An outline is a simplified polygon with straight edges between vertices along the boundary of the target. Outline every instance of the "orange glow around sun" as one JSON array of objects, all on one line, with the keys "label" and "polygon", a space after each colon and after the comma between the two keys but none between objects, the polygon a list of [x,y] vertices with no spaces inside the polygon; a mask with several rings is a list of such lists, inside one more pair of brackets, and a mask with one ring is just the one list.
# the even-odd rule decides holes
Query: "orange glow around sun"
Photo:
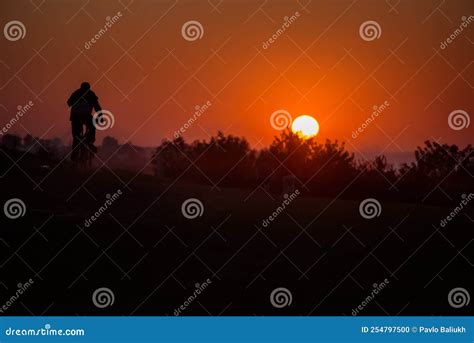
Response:
[{"label": "orange glow around sun", "polygon": [[318,134],[319,130],[319,125],[316,119],[311,116],[307,115],[303,115],[296,118],[293,122],[291,128],[293,132],[297,134],[304,139],[308,139],[314,137]]}]

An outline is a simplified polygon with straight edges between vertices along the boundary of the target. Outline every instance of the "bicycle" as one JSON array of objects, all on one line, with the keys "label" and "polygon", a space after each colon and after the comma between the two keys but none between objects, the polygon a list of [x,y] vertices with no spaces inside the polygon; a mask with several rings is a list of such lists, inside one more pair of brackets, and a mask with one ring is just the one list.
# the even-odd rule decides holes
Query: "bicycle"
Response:
[{"label": "bicycle", "polygon": [[94,145],[88,141],[88,129],[84,124],[80,137],[79,145],[75,148],[78,149],[77,154],[77,158],[76,162],[79,167],[84,170],[92,168],[92,161],[96,153],[96,149]]}]

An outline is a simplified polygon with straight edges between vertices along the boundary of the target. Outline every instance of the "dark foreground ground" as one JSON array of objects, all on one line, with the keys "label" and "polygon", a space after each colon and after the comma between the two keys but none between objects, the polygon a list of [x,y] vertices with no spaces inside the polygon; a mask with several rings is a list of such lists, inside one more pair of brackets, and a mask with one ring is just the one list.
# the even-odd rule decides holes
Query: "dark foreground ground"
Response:
[{"label": "dark foreground ground", "polygon": [[[301,195],[265,229],[261,223],[283,202],[281,197],[259,190],[246,199],[252,191],[193,185],[115,171],[103,170],[93,175],[73,173],[64,166],[53,171],[45,169],[10,170],[1,180],[2,203],[11,198],[21,198],[26,206],[25,216],[14,220],[2,216],[0,228],[0,307],[16,293],[18,283],[23,284],[31,278],[35,282],[3,311],[3,315],[170,315],[194,294],[195,287],[209,279],[213,282],[181,311],[183,315],[348,315],[370,295],[375,284],[380,285],[386,278],[389,283],[360,311],[360,315],[473,315],[472,302],[463,308],[452,308],[448,302],[448,294],[454,287],[463,287],[473,294],[474,228],[472,207],[464,211],[442,229],[439,223],[459,202],[445,207],[382,201],[382,215],[369,221],[359,215],[359,201],[316,198]],[[187,220],[181,213],[181,203],[189,198],[199,198],[204,206],[203,216]],[[270,292],[279,287],[287,288],[292,294],[291,305],[276,309],[270,302]],[[93,304],[92,295],[99,287],[108,287],[114,294],[114,304],[100,309]],[[91,225],[85,228],[84,221],[104,204],[107,194],[112,194],[119,189],[124,193]]]}]

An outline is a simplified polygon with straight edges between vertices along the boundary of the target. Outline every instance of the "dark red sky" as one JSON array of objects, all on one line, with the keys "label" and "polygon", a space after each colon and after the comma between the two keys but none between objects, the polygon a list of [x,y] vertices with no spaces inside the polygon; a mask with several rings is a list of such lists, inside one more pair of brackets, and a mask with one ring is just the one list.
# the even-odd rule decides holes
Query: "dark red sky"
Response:
[{"label": "dark red sky", "polygon": [[[474,2],[470,0],[434,1],[384,1],[380,0],[288,1],[152,1],[148,0],[122,1],[44,1],[2,0],[0,15],[2,27],[11,20],[20,20],[26,27],[26,37],[14,42],[0,37],[1,127],[14,116],[16,107],[34,101],[34,107],[10,129],[11,133],[58,136],[68,143],[70,133],[66,98],[84,80],[90,81],[104,108],[114,113],[115,127],[98,133],[99,142],[106,135],[116,136],[121,142],[128,141],[141,145],[155,146],[165,137],[169,137],[191,117],[195,106],[211,101],[212,105],[183,135],[187,139],[205,138],[219,130],[244,136],[256,147],[269,143],[277,132],[270,126],[269,117],[275,110],[286,109],[294,117],[300,114],[311,114],[321,123],[320,137],[350,141],[349,149],[368,151],[388,151],[411,150],[425,140],[434,138],[446,142],[464,145],[472,142],[474,123],[464,130],[452,130],[448,124],[448,115],[459,108],[473,114],[474,56],[474,21],[442,51],[439,45],[462,24],[462,17],[474,14]],[[181,36],[181,25],[190,20],[198,20],[204,28],[203,38],[190,42]],[[359,25],[368,20],[375,20],[382,27],[379,39],[365,42],[359,34]],[[386,102],[391,105],[355,140],[350,136],[371,114],[373,106]],[[292,16],[297,10],[301,16],[266,50],[261,45],[282,26],[285,16]],[[106,24],[106,18],[119,12],[123,15],[88,51],[83,46]]]}]

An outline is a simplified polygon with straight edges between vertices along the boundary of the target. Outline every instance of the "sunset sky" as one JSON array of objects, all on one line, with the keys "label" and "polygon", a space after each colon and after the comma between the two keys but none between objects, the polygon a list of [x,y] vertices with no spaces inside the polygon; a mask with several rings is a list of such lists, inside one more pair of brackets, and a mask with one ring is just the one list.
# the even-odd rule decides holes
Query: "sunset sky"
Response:
[{"label": "sunset sky", "polygon": [[[9,133],[57,136],[70,143],[69,111],[66,105],[67,97],[84,81],[90,81],[104,109],[111,111],[115,118],[114,128],[98,132],[98,142],[108,135],[143,146],[157,146],[163,138],[169,138],[193,116],[195,105],[212,104],[183,135],[187,140],[204,139],[218,130],[246,137],[256,149],[269,144],[277,132],[270,124],[270,115],[277,110],[284,109],[294,117],[304,114],[313,115],[320,124],[319,140],[328,138],[348,141],[348,150],[373,151],[410,151],[427,139],[466,145],[473,142],[474,123],[461,130],[452,130],[448,124],[448,116],[452,111],[463,110],[472,116],[474,112],[473,92],[474,78],[474,20],[444,50],[439,47],[474,11],[473,0],[421,0],[247,1],[228,0],[192,1],[111,0],[101,1],[71,0],[39,1],[19,0],[1,4],[1,27],[13,20],[21,21],[27,30],[24,39],[9,41],[3,35],[0,40],[0,126],[4,126],[15,114],[17,106],[33,101],[34,106],[10,129]],[[194,41],[184,40],[181,31],[183,24],[191,20],[197,20],[203,27],[203,37]],[[363,40],[358,32],[361,24],[369,20],[376,21],[381,27],[380,37],[371,41]],[[374,106],[386,103],[390,105],[355,139],[350,136],[371,115]],[[115,15],[120,11],[122,15],[88,50],[84,45],[106,25],[106,17]],[[300,16],[266,49],[261,46],[297,11]]]}]

